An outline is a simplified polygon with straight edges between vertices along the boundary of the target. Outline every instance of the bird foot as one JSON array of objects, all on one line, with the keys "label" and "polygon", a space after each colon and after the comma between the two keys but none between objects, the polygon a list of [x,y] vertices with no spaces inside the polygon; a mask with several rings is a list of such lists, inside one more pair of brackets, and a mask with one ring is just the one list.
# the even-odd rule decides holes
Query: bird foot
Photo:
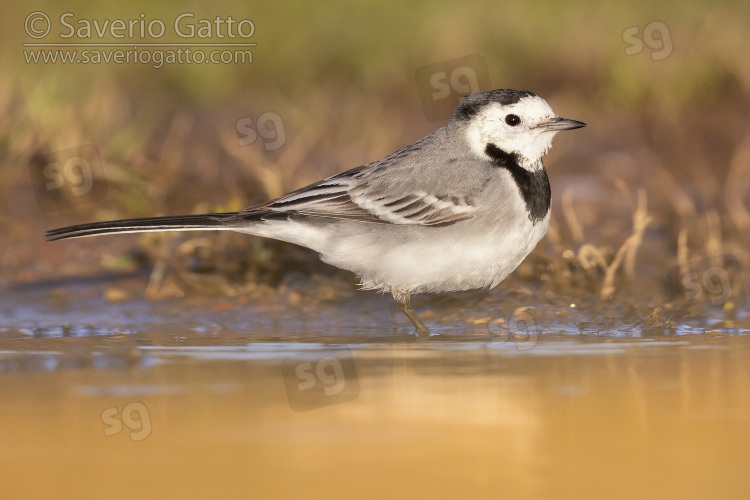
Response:
[{"label": "bird foot", "polygon": [[394,291],[393,295],[398,307],[409,319],[415,327],[418,340],[428,340],[430,334],[429,330],[421,320],[412,308],[410,304],[410,295],[408,292]]}]

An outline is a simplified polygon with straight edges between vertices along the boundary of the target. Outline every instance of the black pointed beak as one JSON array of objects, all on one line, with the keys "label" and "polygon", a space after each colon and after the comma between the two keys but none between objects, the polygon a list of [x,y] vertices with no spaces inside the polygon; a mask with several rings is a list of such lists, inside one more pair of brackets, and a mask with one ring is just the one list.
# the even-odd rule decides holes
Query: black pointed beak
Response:
[{"label": "black pointed beak", "polygon": [[570,119],[558,117],[556,117],[551,120],[545,123],[539,125],[539,127],[555,131],[570,130],[584,127],[587,125],[582,122]]}]

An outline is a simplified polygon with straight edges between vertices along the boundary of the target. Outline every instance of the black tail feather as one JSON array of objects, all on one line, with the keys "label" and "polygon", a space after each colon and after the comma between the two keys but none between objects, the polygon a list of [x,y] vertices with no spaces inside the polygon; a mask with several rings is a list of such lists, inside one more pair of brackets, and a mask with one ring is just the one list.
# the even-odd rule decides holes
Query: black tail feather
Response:
[{"label": "black tail feather", "polygon": [[46,232],[45,237],[47,241],[52,241],[64,239],[118,233],[160,231],[201,230],[214,230],[233,229],[242,220],[235,211],[230,213],[222,213],[142,218],[90,223],[54,229]]}]

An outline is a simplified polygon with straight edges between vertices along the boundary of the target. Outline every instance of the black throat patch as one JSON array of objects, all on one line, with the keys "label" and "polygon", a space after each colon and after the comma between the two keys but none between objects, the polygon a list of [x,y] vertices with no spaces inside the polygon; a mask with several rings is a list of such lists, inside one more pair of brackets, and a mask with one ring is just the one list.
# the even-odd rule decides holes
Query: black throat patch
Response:
[{"label": "black throat patch", "polygon": [[519,165],[518,156],[514,153],[507,153],[491,143],[485,147],[485,152],[497,166],[508,170],[518,187],[527,208],[529,219],[535,224],[545,218],[550,208],[551,192],[549,181],[545,169],[542,168],[534,172],[530,172]]}]

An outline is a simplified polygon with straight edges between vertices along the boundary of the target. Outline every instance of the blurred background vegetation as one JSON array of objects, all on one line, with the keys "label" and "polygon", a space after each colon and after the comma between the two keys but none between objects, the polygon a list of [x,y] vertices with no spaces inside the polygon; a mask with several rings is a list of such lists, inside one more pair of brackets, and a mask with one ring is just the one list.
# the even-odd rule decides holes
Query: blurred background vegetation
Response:
[{"label": "blurred background vegetation", "polygon": [[[603,297],[612,297],[605,280],[659,283],[668,267],[697,258],[733,252],[747,269],[750,175],[750,4],[740,1],[525,2],[264,2],[221,0],[208,3],[173,1],[116,3],[70,0],[7,5],[1,24],[3,70],[0,74],[0,188],[3,280],[29,281],[131,267],[186,254],[185,269],[215,271],[233,281],[278,281],[292,261],[308,255],[274,243],[236,235],[178,236],[123,236],[45,245],[43,230],[93,220],[240,209],[329,175],[377,159],[416,140],[443,124],[426,120],[414,74],[422,66],[479,53],[487,63],[492,87],[530,90],[542,95],[559,115],[587,122],[588,128],[558,137],[546,163],[553,189],[553,223],[549,234],[514,279],[539,279],[541,269],[551,284],[575,285]],[[27,64],[23,44],[35,41],[24,32],[24,21],[32,11],[45,12],[55,23],[62,13],[73,12],[71,20],[160,19],[168,26],[182,12],[193,12],[196,20],[220,18],[251,19],[255,26],[252,64],[168,64],[158,70],[149,64]],[[102,200],[42,213],[34,194],[29,167],[35,157],[90,143],[101,153],[108,190]],[[287,141],[277,150],[266,151],[261,140],[240,146],[237,121],[273,111],[282,119]],[[638,53],[625,55],[634,38],[656,20],[667,26]],[[217,42],[217,38],[179,40],[168,33],[160,42]],[[60,42],[54,31],[45,41]]]}]

